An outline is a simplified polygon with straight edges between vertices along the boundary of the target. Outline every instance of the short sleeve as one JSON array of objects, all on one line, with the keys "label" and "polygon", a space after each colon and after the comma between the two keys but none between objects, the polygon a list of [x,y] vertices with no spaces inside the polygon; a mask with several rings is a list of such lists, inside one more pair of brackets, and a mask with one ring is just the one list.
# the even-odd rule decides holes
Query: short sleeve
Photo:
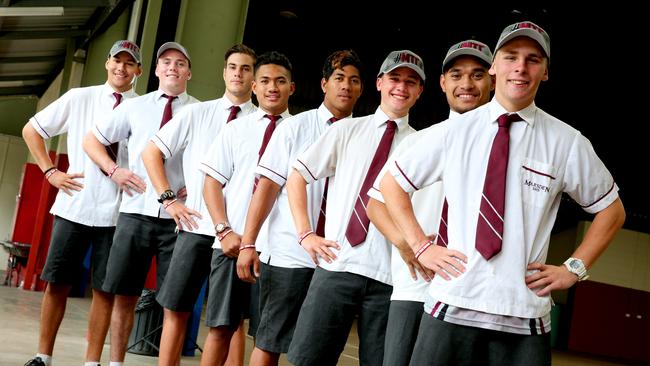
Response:
[{"label": "short sleeve", "polygon": [[226,185],[232,176],[234,167],[232,148],[233,135],[234,125],[228,124],[221,131],[208,151],[205,158],[201,163],[199,169],[206,174],[219,181],[222,185]]},{"label": "short sleeve", "polygon": [[345,145],[345,141],[343,141],[344,135],[347,125],[339,124],[335,124],[330,127],[310,146],[301,154],[293,164],[293,168],[300,173],[308,184],[322,178],[334,175],[336,169],[337,159],[340,154],[341,147]]},{"label": "short sleeve", "polygon": [[564,177],[564,191],[570,196],[587,212],[594,214],[606,208],[618,198],[618,188],[611,174],[596,154],[590,142],[582,134],[577,134],[575,138],[569,154]]},{"label": "short sleeve", "polygon": [[74,94],[79,91],[72,89],[37,113],[30,119],[30,123],[43,139],[47,139],[68,132],[68,122],[71,111],[71,102],[74,98]]},{"label": "short sleeve", "polygon": [[255,174],[263,176],[271,180],[280,186],[284,186],[286,182],[290,165],[291,152],[296,141],[292,137],[289,121],[286,121],[279,125],[269,142],[263,155],[260,160],[258,165],[255,170]]},{"label": "short sleeve", "polygon": [[189,110],[193,109],[188,106],[179,112],[153,136],[151,140],[163,154],[166,160],[184,149],[187,145],[188,139],[192,125],[193,113]]},{"label": "short sleeve", "polygon": [[131,130],[129,119],[129,111],[133,105],[131,99],[123,102],[116,108],[112,112],[108,117],[98,121],[93,129],[93,133],[98,140],[104,145],[109,145],[115,142],[119,142],[128,138]]}]

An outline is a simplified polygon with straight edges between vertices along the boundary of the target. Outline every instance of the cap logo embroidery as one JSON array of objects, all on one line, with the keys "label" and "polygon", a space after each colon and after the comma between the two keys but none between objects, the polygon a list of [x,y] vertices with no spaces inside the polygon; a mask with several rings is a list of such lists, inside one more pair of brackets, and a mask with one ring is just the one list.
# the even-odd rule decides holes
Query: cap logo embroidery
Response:
[{"label": "cap logo embroidery", "polygon": [[546,32],[540,27],[532,23],[528,22],[524,22],[520,23],[514,24],[512,29],[513,31],[522,28],[527,28],[532,29],[540,33],[541,34],[545,34]]},{"label": "cap logo embroidery", "polygon": [[470,48],[478,50],[482,52],[485,47],[485,45],[479,44],[475,42],[467,41],[469,42],[463,42],[457,45],[456,49],[466,48]]},{"label": "cap logo embroidery", "polygon": [[410,63],[416,65],[421,68],[423,68],[423,65],[421,60],[413,55],[408,53],[403,52],[396,55],[393,61],[395,63]]}]

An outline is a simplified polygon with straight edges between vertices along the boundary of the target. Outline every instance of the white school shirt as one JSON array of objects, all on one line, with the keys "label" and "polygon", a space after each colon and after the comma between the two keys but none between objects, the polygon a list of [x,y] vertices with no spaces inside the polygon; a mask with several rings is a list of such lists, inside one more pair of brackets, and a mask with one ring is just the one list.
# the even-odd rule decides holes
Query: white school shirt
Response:
[{"label": "white school shirt", "polygon": [[319,266],[325,270],[358,274],[388,284],[392,284],[390,266],[390,244],[371,222],[365,242],[352,248],[345,235],[346,230],[358,195],[384,131],[388,120],[394,120],[398,126],[391,147],[397,147],[404,137],[414,131],[408,124],[408,115],[398,119],[390,119],[379,107],[373,115],[339,121],[325,131],[314,144],[298,157],[293,166],[308,183],[330,176],[326,214],[325,237],[340,244],[341,250],[332,249],[338,258],[331,263],[321,260]]},{"label": "white school shirt", "polygon": [[510,144],[506,183],[505,219],[502,251],[487,262],[475,249],[476,226],[487,164],[497,127],[496,118],[507,111],[494,98],[490,103],[463,114],[443,128],[431,127],[417,145],[396,158],[396,163],[390,170],[404,191],[410,192],[440,180],[444,181],[444,193],[449,203],[448,220],[449,249],[459,250],[467,256],[466,273],[447,282],[436,275],[428,291],[433,299],[457,307],[493,314],[530,318],[539,318],[549,313],[551,308],[551,296],[539,297],[525,285],[526,268],[529,263],[546,261],[550,235],[560,202],[562,192],[566,192],[589,213],[598,213],[618,198],[618,189],[611,175],[597,156],[588,140],[573,128],[536,107],[534,103],[517,113],[525,120],[513,123],[510,128]]},{"label": "white school shirt", "polygon": [[[31,124],[44,140],[67,132],[67,151],[69,163],[68,173],[83,173],[85,177],[74,179],[85,186],[80,192],[72,191],[72,197],[60,190],[50,211],[52,214],[83,225],[105,227],[115,226],[117,217],[117,209],[120,201],[119,196],[119,187],[101,172],[98,166],[85,154],[82,144],[85,134],[90,131],[96,122],[111,114],[116,101],[112,87],[107,83],[102,85],[71,89],[55,101],[39,112],[30,119]],[[138,95],[131,89],[121,93],[124,101]]]},{"label": "white school shirt", "polygon": [[[224,126],[204,158],[200,164],[200,170],[204,173],[209,175],[225,186],[223,191],[226,208],[227,219],[233,231],[239,234],[243,234],[248,207],[252,197],[255,178],[254,170],[258,162],[260,149],[266,129],[270,122],[262,108],[255,111]],[[264,235],[259,235],[256,244],[256,251],[263,251],[266,247],[268,238]],[[281,125],[285,118],[290,117],[289,111],[287,110],[281,114],[282,118],[276,122],[276,129]],[[221,245],[216,237],[212,248],[220,249]],[[265,221],[259,234],[266,232],[267,219]]]},{"label": "white school shirt", "polygon": [[[100,122],[94,127],[93,132],[97,139],[104,145],[109,145],[114,142],[125,140],[128,152],[128,169],[143,179],[146,185],[145,193],[141,194],[134,192],[132,196],[123,193],[119,212],[136,214],[169,219],[171,217],[157,200],[159,196],[151,183],[141,158],[141,153],[154,134],[159,130],[165,105],[169,99],[162,96],[163,92],[158,90],[122,103],[112,114],[109,118]],[[166,172],[172,190],[177,191],[184,186],[182,173],[181,158],[172,157],[165,162]],[[172,117],[185,106],[199,101],[183,91],[172,103]]]},{"label": "white school shirt", "polygon": [[[204,174],[199,170],[200,162],[203,158],[220,131],[226,125],[230,112],[230,107],[234,104],[225,96],[219,99],[193,104],[184,108],[176,115],[161,129],[151,139],[161,151],[166,159],[179,154],[182,155],[183,174],[187,192],[185,205],[189,208],[197,211],[202,215],[201,219],[195,218],[199,227],[193,231],[184,224],[183,230],[198,234],[215,236],[215,230],[203,197]],[[245,103],[238,105],[241,109],[238,115],[240,118],[253,112],[257,109],[250,100]],[[236,123],[237,118],[229,123]]]},{"label": "white school shirt", "polygon": [[[391,271],[393,283],[393,291],[391,295],[391,300],[425,302],[427,290],[430,283],[424,280],[420,274],[416,272],[417,280],[413,279],[408,267],[402,258],[397,248],[393,245],[391,249]],[[443,193],[442,182],[437,182],[433,184],[415,192],[410,196],[416,218],[426,235],[438,233],[444,197]],[[384,199],[379,189],[380,182],[388,170],[394,163],[394,157],[399,155],[417,142],[431,126],[407,136],[394,151],[375,181],[368,193],[369,196],[383,203]],[[450,109],[449,118],[461,115]]]},{"label": "white school shirt", "polygon": [[[255,170],[255,174],[267,177],[277,184],[282,187],[275,204],[267,219],[268,223],[266,236],[270,239],[268,243],[268,250],[262,252],[259,260],[271,265],[287,268],[315,268],[315,265],[306,251],[299,244],[289,205],[287,191],[285,185],[297,156],[307,149],[331,124],[329,120],[334,116],[322,103],[319,108],[307,111],[289,118],[276,129],[259,164]],[[325,181],[322,179],[311,183],[307,187],[307,200],[311,226],[315,229],[319,217]]]}]

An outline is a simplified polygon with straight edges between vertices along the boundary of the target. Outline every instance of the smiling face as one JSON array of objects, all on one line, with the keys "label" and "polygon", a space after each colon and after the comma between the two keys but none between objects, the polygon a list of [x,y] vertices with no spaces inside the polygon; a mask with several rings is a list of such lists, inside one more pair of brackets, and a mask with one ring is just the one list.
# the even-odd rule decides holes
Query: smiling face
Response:
[{"label": "smiling face", "polygon": [[168,49],[158,58],[156,67],[155,74],[159,79],[159,88],[168,95],[176,96],[182,93],[186,90],[187,82],[191,76],[189,62],[185,56],[180,51],[173,49]]},{"label": "smiling face", "polygon": [[255,93],[260,108],[270,114],[278,115],[285,111],[288,107],[288,102],[289,96],[293,94],[295,86],[291,79],[290,73],[285,67],[275,64],[270,63],[259,66],[255,73],[255,78],[253,84],[253,92]]},{"label": "smiling face", "polygon": [[321,90],[325,93],[324,104],[332,114],[338,118],[342,118],[350,115],[356,103],[362,92],[362,83],[359,71],[355,66],[347,65],[342,68],[335,69],[329,79],[321,79]]},{"label": "smiling face", "polygon": [[458,113],[463,113],[474,109],[488,102],[490,98],[490,93],[494,88],[494,81],[488,73],[488,68],[475,57],[471,56],[462,56],[454,59],[451,67],[440,76],[440,85],[442,90],[445,94],[449,105],[452,110]]},{"label": "smiling face", "polygon": [[141,68],[130,54],[126,52],[120,52],[112,57],[108,58],[105,64],[105,68],[107,71],[107,82],[116,92],[123,92],[131,89],[134,77],[141,75]]},{"label": "smiling face", "polygon": [[489,72],[496,79],[495,99],[510,112],[516,112],[528,106],[533,102],[541,82],[548,79],[548,61],[538,43],[527,37],[517,37],[505,44],[498,50]]},{"label": "smiling face", "polygon": [[399,67],[389,72],[382,74],[377,80],[376,85],[377,89],[381,94],[381,108],[384,113],[391,118],[395,119],[403,117],[407,115],[423,91],[423,85],[419,76],[415,71],[407,67]]},{"label": "smiling face", "polygon": [[223,73],[223,76],[226,87],[226,93],[233,97],[234,100],[244,102],[251,98],[254,65],[254,60],[252,56],[244,53],[233,53],[227,58]]}]

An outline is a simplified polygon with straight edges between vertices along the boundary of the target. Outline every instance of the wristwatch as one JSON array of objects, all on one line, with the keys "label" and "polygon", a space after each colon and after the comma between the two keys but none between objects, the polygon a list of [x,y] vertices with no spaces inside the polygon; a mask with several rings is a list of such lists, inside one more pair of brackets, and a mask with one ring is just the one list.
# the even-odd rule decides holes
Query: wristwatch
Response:
[{"label": "wristwatch", "polygon": [[217,235],[221,234],[230,228],[230,224],[227,222],[222,222],[215,225],[215,230]]},{"label": "wristwatch", "polygon": [[176,194],[171,190],[165,190],[160,196],[157,201],[162,204],[165,200],[172,199],[176,198]]},{"label": "wristwatch", "polygon": [[582,260],[577,258],[568,258],[564,263],[569,272],[576,274],[578,277],[578,281],[583,281],[589,278],[589,276]]}]

